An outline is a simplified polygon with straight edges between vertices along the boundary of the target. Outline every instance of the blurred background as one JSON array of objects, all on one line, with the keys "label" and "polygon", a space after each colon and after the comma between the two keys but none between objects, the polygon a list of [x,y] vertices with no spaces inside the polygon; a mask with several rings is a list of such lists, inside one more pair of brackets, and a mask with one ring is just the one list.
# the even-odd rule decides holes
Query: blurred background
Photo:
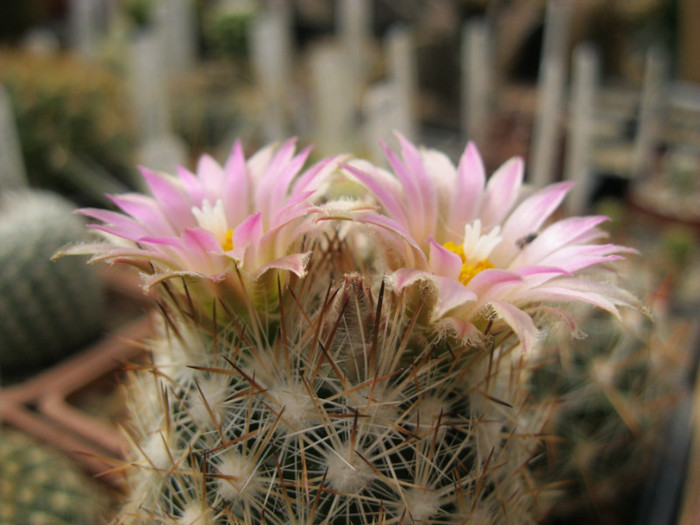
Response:
[{"label": "blurred background", "polygon": [[[0,381],[5,386],[2,422],[68,451],[84,471],[104,471],[104,465],[85,457],[118,457],[122,442],[109,442],[122,415],[115,388],[114,364],[137,358],[134,346],[104,350],[114,332],[142,339],[144,303],[133,275],[85,266],[83,260],[47,262],[58,247],[84,238],[83,223],[69,211],[76,206],[112,207],[105,194],[143,189],[136,165],[172,172],[178,164],[191,168],[204,151],[223,161],[238,137],[249,153],[270,142],[296,135],[301,145],[314,144],[314,157],[346,152],[384,163],[380,140],[396,145],[395,130],[425,146],[438,148],[457,161],[468,139],[475,141],[490,172],[515,154],[526,158],[527,181],[536,187],[567,178],[578,183],[564,205],[571,214],[604,213],[613,219],[607,227],[615,242],[635,247],[644,255],[626,262],[624,277],[655,313],[657,337],[683,361],[686,372],[674,385],[688,394],[678,433],[683,465],[691,450],[690,414],[697,361],[694,325],[700,303],[700,176],[700,2],[692,0],[29,0],[0,3]],[[686,501],[694,501],[698,485],[694,471],[674,464],[668,521],[698,515]],[[92,372],[76,380],[61,364],[88,348]],[[47,384],[57,385],[61,402],[46,401]]]},{"label": "blurred background", "polygon": [[700,16],[696,2],[681,0],[521,0],[418,0],[410,2],[383,0],[296,0],[31,0],[0,5],[1,77],[14,124],[21,153],[4,178],[25,177],[32,184],[56,187],[81,201],[102,199],[101,193],[139,184],[132,172],[136,162],[168,170],[178,163],[190,164],[203,150],[225,156],[235,136],[251,147],[292,135],[315,145],[319,156],[346,150],[383,162],[378,138],[391,142],[394,129],[417,141],[459,155],[467,139],[476,141],[491,170],[514,154],[527,157],[531,182],[537,184],[572,176],[589,182],[572,205],[581,208],[604,191],[619,195],[632,177],[647,178],[663,171],[667,185],[682,185],[687,198],[695,177],[687,175],[697,163],[700,63],[693,55],[700,39],[694,30]]}]

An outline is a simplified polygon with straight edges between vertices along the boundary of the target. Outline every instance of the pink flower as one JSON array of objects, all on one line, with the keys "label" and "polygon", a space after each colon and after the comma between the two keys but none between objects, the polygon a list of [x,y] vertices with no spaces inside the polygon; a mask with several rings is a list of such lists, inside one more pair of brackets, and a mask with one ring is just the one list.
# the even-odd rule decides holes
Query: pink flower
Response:
[{"label": "pink flower", "polygon": [[572,186],[567,182],[555,184],[538,191],[529,192],[522,186],[524,166],[521,158],[512,159],[503,164],[487,182],[483,164],[475,145],[468,144],[456,168],[444,154],[430,150],[420,150],[400,135],[401,158],[385,147],[394,175],[362,161],[353,161],[345,165],[345,170],[374,194],[383,212],[358,215],[356,220],[375,227],[388,251],[389,281],[396,290],[428,284],[436,295],[429,322],[447,324],[465,338],[481,335],[486,326],[502,320],[518,335],[525,350],[534,344],[538,331],[534,317],[537,312],[556,312],[574,325],[566,310],[565,304],[576,301],[593,304],[617,315],[617,306],[632,304],[634,300],[616,287],[584,276],[594,266],[600,273],[605,272],[599,265],[621,258],[622,253],[633,251],[613,244],[597,244],[605,235],[596,227],[607,218],[599,216],[575,217],[547,223]]},{"label": "pink flower", "polygon": [[305,275],[309,253],[302,250],[301,238],[313,225],[313,216],[316,209],[310,200],[321,180],[338,165],[335,158],[330,158],[317,163],[300,175],[311,148],[295,155],[295,140],[289,140],[277,149],[270,145],[246,160],[240,142],[236,142],[230,156],[222,167],[207,154],[200,159],[195,173],[179,167],[176,177],[142,168],[141,172],[152,196],[133,193],[110,197],[120,212],[96,209],[83,209],[78,211],[103,223],[90,225],[113,242],[73,248],[72,253],[93,253],[93,260],[110,260],[133,263],[152,271],[147,286],[174,276],[192,276],[213,282],[230,281],[240,274],[247,285],[254,283],[270,270]]}]

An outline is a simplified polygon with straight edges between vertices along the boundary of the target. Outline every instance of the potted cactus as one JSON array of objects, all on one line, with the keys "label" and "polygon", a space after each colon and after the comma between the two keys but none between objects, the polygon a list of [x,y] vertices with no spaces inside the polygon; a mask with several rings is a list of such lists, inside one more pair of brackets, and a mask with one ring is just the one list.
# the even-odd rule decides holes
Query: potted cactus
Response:
[{"label": "potted cactus", "polygon": [[[564,182],[535,191],[522,186],[524,166],[518,158],[506,162],[488,181],[477,149],[469,144],[456,167],[442,152],[420,149],[400,136],[401,153],[385,148],[391,171],[345,156],[327,158],[303,170],[310,149],[296,153],[294,140],[264,148],[248,158],[238,142],[223,165],[204,155],[194,172],[181,167],[176,176],[141,170],[151,195],[129,194],[113,198],[120,211],[82,209],[108,241],[64,249],[64,254],[93,254],[93,259],[132,264],[143,276],[143,285],[158,297],[152,364],[132,373],[127,388],[130,418],[126,431],[132,447],[125,471],[129,490],[117,522],[190,524],[229,523],[531,523],[539,520],[565,480],[542,478],[532,466],[549,434],[553,404],[533,395],[532,377],[556,351],[544,343],[546,334],[561,326],[575,332],[574,304],[589,304],[616,318],[622,308],[640,308],[637,300],[614,283],[613,263],[632,250],[601,241],[603,216],[550,219],[571,186]],[[352,188],[339,197],[338,188]]]}]

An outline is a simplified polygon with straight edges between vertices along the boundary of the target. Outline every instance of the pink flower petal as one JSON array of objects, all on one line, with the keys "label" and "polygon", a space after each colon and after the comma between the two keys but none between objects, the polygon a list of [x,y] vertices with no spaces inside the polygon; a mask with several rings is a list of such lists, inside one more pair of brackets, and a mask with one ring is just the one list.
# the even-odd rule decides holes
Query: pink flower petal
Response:
[{"label": "pink flower petal", "polygon": [[449,216],[447,220],[448,228],[457,235],[462,235],[465,224],[470,223],[476,218],[486,182],[485,169],[480,155],[474,143],[469,142],[462,155],[458,167],[458,177],[457,184],[453,191],[453,198],[451,202]]},{"label": "pink flower petal", "polygon": [[572,186],[572,182],[563,182],[548,186],[532,195],[520,204],[510,215],[504,225],[501,233],[502,241],[492,253],[492,262],[504,266],[508,264],[519,251],[518,241],[532,234],[537,233],[545,221],[558,207]]},{"label": "pink flower petal", "polygon": [[251,213],[250,205],[251,195],[251,185],[242,145],[239,139],[234,144],[231,154],[225,164],[224,169],[226,177],[223,188],[222,200],[228,224],[234,225],[239,223]]},{"label": "pink flower petal", "polygon": [[[425,169],[434,186],[437,197],[437,211],[439,217],[443,211],[450,211],[458,178],[457,170],[448,156],[442,152],[432,149],[422,149],[420,153]],[[442,221],[438,221],[438,226],[440,230],[435,232],[435,238],[440,242],[444,242],[447,240],[453,240],[459,237],[461,230],[456,232],[452,235],[445,236],[444,231],[445,226],[449,228],[444,217]]]},{"label": "pink flower petal", "polygon": [[168,220],[167,220],[157,202],[153,199],[144,195],[132,193],[118,196],[108,196],[121,210],[130,215],[144,226],[144,230],[152,234],[159,235],[175,235],[176,233]]},{"label": "pink flower petal", "polygon": [[580,270],[595,264],[599,264],[622,259],[621,253],[635,253],[635,250],[625,248],[612,244],[605,245],[575,245],[562,248],[541,260],[542,264],[559,266],[572,273]]},{"label": "pink flower petal", "polygon": [[344,157],[338,156],[326,158],[317,163],[307,170],[299,177],[294,185],[293,194],[300,192],[314,191],[318,190],[319,186],[325,182],[329,175],[338,169],[340,160]]},{"label": "pink flower petal", "polygon": [[167,266],[174,266],[176,263],[174,259],[166,254],[160,252],[156,252],[140,249],[116,247],[112,245],[100,244],[87,245],[77,245],[75,250],[64,250],[61,254],[91,254],[93,255],[89,262],[91,263],[103,261],[121,262],[144,261],[154,262],[163,264]]},{"label": "pink flower petal", "polygon": [[490,301],[490,305],[499,317],[503,319],[512,329],[521,342],[523,353],[526,354],[533,350],[537,342],[538,331],[531,316],[520,309],[513,305],[505,302],[495,301]]},{"label": "pink flower petal", "polygon": [[[616,305],[602,294],[594,290],[594,288],[586,289],[588,287],[574,286],[569,282],[553,282],[548,285],[537,288],[533,290],[529,290],[522,298],[532,302],[536,302],[540,301],[549,302],[563,302],[578,301],[594,305],[613,314],[619,318],[619,313]],[[592,283],[586,281],[586,285],[591,285]]]},{"label": "pink flower petal", "polygon": [[483,225],[487,230],[501,223],[510,211],[518,196],[522,184],[524,169],[524,164],[521,158],[514,158],[507,161],[493,174],[489,180],[482,198],[479,216]]},{"label": "pink flower petal", "polygon": [[180,248],[182,247],[182,242],[180,238],[172,237],[159,237],[145,236],[138,239],[138,242],[142,244],[155,244]]},{"label": "pink flower petal", "polygon": [[429,266],[431,272],[437,275],[448,277],[456,281],[458,281],[462,266],[462,260],[458,255],[448,250],[436,242],[432,237],[428,238],[430,243]]},{"label": "pink flower petal", "polygon": [[265,173],[275,153],[277,146],[274,144],[270,144],[258,150],[247,160],[246,165],[249,175],[249,177],[254,187],[256,186]]},{"label": "pink flower petal", "polygon": [[211,232],[197,228],[183,230],[182,236],[182,249],[179,253],[183,258],[185,262],[187,270],[189,270],[207,275],[212,275],[220,273],[224,270],[223,258],[212,257],[218,255],[223,255],[223,251],[218,241]]},{"label": "pink flower petal", "polygon": [[[423,200],[417,183],[414,179],[406,166],[396,156],[383,141],[382,145],[388,160],[401,184],[403,192],[405,210],[409,210],[413,213],[422,214],[423,208]],[[411,216],[404,217],[408,220],[407,224],[412,224]],[[425,239],[417,238],[418,243]]]},{"label": "pink flower petal", "polygon": [[392,255],[401,257],[404,265],[411,268],[428,269],[428,261],[424,252],[401,224],[390,218],[372,213],[359,216],[355,220],[356,222],[376,226],[380,237],[377,240],[381,249],[388,252]]},{"label": "pink flower petal", "polygon": [[418,193],[418,199],[416,203],[420,207],[413,207],[409,201],[408,209],[414,211],[408,217],[412,224],[412,229],[420,242],[435,233],[435,229],[438,222],[437,195],[435,181],[428,174],[425,167],[423,157],[416,147],[401,134],[397,134],[402,150],[402,154],[409,178],[413,181]]},{"label": "pink flower petal", "polygon": [[273,209],[277,209],[283,205],[287,196],[290,192],[292,182],[304,165],[312,149],[311,147],[307,147],[297,155],[293,157],[289,163],[275,180],[274,195],[272,202]]},{"label": "pink flower petal", "polygon": [[291,139],[287,141],[276,151],[255,182],[254,203],[256,211],[259,211],[262,215],[263,221],[266,225],[271,221],[276,209],[277,196],[281,193],[286,193],[288,186],[283,183],[279,185],[280,179],[286,179],[284,170],[288,168],[290,163],[293,159],[295,147],[295,139]]},{"label": "pink flower petal", "polygon": [[[272,227],[277,220],[275,216],[280,214],[285,206],[289,205],[288,198],[296,199],[297,195],[289,195],[289,191],[291,183],[294,178],[299,172],[304,164],[311,150],[307,147],[304,151],[290,159],[286,165],[278,166],[276,171],[269,167],[264,176],[260,180],[258,186],[258,195],[256,203],[263,216],[263,222],[266,228]],[[289,147],[293,147],[295,142],[289,141]]]},{"label": "pink flower petal", "polygon": [[146,232],[132,228],[124,228],[110,225],[94,224],[88,224],[87,227],[96,231],[119,237],[130,241],[137,242]]},{"label": "pink flower petal", "polygon": [[522,277],[511,271],[507,271],[496,269],[488,269],[479,273],[468,283],[467,287],[476,294],[478,298],[474,306],[474,311],[478,310],[493,300],[509,300],[513,293],[527,286]]},{"label": "pink flower petal", "polygon": [[177,172],[178,176],[183,185],[183,187],[192,202],[193,206],[200,207],[204,199],[208,197],[200,179],[190,171],[183,167],[177,166]]},{"label": "pink flower petal", "polygon": [[436,304],[433,311],[433,316],[435,320],[440,319],[456,308],[477,300],[476,294],[456,280],[440,276],[428,274],[431,281],[436,285],[438,292],[438,296]]},{"label": "pink flower petal", "polygon": [[214,235],[209,231],[198,228],[189,228],[184,230],[182,236],[184,244],[184,248],[187,250],[200,250],[206,253],[222,253],[223,251],[221,245]]},{"label": "pink flower petal", "polygon": [[212,203],[221,198],[221,191],[224,187],[225,181],[225,174],[223,168],[210,155],[206,154],[201,156],[197,165],[196,173],[201,181],[204,188],[206,197]]},{"label": "pink flower petal", "polygon": [[571,273],[565,269],[557,266],[551,265],[547,266],[543,265],[533,265],[531,266],[522,266],[512,271],[523,277],[527,277],[547,275],[571,275]]},{"label": "pink flower petal", "polygon": [[377,182],[376,177],[359,169],[355,165],[345,164],[342,167],[369,189],[379,201],[391,218],[399,222],[404,228],[408,228],[408,221],[400,204],[402,196],[399,190],[392,192]]},{"label": "pink flower petal", "polygon": [[263,229],[261,213],[257,213],[250,216],[235,228],[232,238],[235,251],[249,246],[258,244],[263,234]]},{"label": "pink flower petal", "polygon": [[549,266],[522,266],[513,271],[522,277],[526,287],[529,288],[533,288],[541,285],[557,277],[566,276],[571,276],[572,274],[561,268]]},{"label": "pink flower petal", "polygon": [[412,285],[418,281],[430,279],[431,274],[429,272],[408,268],[401,268],[390,275],[387,280],[390,287],[397,291],[400,291],[407,287]]},{"label": "pink flower petal", "polygon": [[578,242],[592,230],[608,218],[600,216],[591,216],[587,217],[571,217],[555,222],[546,228],[531,242],[524,247],[510,264],[514,266],[534,264],[538,264],[546,257],[567,245]]},{"label": "pink flower petal", "polygon": [[289,197],[278,210],[270,226],[272,229],[277,225],[287,223],[308,213],[314,208],[309,202],[309,198],[313,195],[314,191],[310,191],[299,193]]},{"label": "pink flower petal", "polygon": [[482,296],[490,289],[503,283],[518,283],[522,282],[522,277],[512,271],[496,269],[489,269],[480,272],[471,279],[467,286],[472,291],[478,296]]},{"label": "pink flower petal", "polygon": [[[76,209],[76,213],[102,221],[105,223],[104,227],[108,227],[121,233],[114,233],[120,236],[132,240],[134,240],[148,233],[144,229],[140,223],[127,216],[113,211],[90,208]],[[88,225],[89,227],[97,229],[104,229],[99,225]]]},{"label": "pink flower petal", "polygon": [[178,230],[187,227],[194,226],[196,222],[191,211],[193,204],[191,200],[186,196],[170,177],[141,167],[139,169],[147,184],[152,194],[158,202],[164,214],[172,225],[174,230]]},{"label": "pink flower petal", "polygon": [[261,266],[253,275],[254,279],[258,279],[260,277],[266,272],[272,269],[285,270],[293,273],[299,277],[304,277],[306,274],[308,263],[311,254],[308,252],[288,255],[274,260]]},{"label": "pink flower petal", "polygon": [[276,174],[286,166],[293,159],[296,146],[297,138],[290,138],[283,143],[281,147],[277,150],[268,164],[266,172],[269,174]]},{"label": "pink flower petal", "polygon": [[263,247],[265,253],[285,253],[293,243],[295,239],[299,239],[312,228],[318,217],[322,213],[321,209],[308,203],[304,198],[309,196],[301,194],[297,196],[287,205],[282,209],[271,225],[263,225],[264,232],[258,244]]}]

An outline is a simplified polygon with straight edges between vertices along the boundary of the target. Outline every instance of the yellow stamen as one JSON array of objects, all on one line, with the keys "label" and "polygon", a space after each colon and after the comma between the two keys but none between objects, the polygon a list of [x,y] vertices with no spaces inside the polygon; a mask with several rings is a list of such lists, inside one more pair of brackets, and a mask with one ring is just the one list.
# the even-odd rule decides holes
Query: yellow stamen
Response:
[{"label": "yellow stamen", "polygon": [[481,261],[474,265],[463,264],[462,267],[459,278],[459,280],[462,284],[467,285],[472,278],[482,271],[488,269],[494,268],[494,265],[487,259]]},{"label": "yellow stamen", "polygon": [[226,233],[224,241],[222,243],[222,249],[225,251],[229,251],[233,249],[233,242],[232,238],[233,234],[233,229],[229,229]]},{"label": "yellow stamen", "polygon": [[466,286],[472,278],[482,271],[488,269],[494,268],[494,265],[487,259],[489,258],[480,261],[475,264],[471,264],[467,263],[462,246],[449,241],[443,244],[443,247],[456,254],[461,258],[463,264],[458,278],[461,283]]},{"label": "yellow stamen", "polygon": [[443,247],[450,251],[460,256],[460,258],[464,261],[465,258],[462,245],[458,245],[453,242],[449,241],[445,243],[444,242]]}]

